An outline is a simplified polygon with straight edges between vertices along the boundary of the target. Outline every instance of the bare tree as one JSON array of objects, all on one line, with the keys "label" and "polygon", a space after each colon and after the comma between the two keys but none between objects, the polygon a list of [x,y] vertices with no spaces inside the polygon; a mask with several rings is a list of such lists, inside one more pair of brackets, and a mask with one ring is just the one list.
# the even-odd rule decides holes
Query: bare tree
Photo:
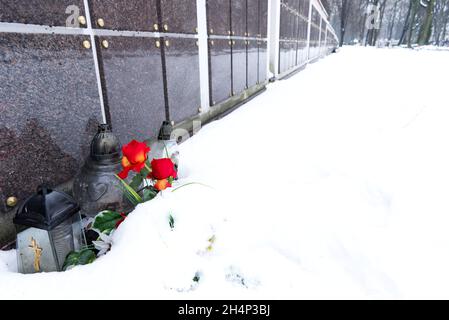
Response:
[{"label": "bare tree", "polygon": [[380,4],[380,14],[378,28],[374,30],[374,36],[372,45],[375,46],[376,46],[377,42],[380,32],[382,29],[384,18],[385,11],[387,3],[387,0],[383,0]]},{"label": "bare tree", "polygon": [[[427,6],[426,15],[424,21],[422,25],[419,33],[418,44],[421,45],[425,45],[429,44],[430,39],[432,32],[432,26],[434,18],[434,12],[436,0],[428,0],[426,6]],[[424,5],[422,0],[420,4]]]},{"label": "bare tree", "polygon": [[400,0],[396,0],[394,3],[393,12],[391,16],[391,21],[389,22],[388,33],[388,43],[392,43],[391,42],[393,35],[393,33],[397,16],[398,4]]},{"label": "bare tree", "polygon": [[343,46],[346,32],[346,26],[347,28],[349,14],[351,7],[352,3],[351,0],[341,0],[340,23],[340,47]]}]

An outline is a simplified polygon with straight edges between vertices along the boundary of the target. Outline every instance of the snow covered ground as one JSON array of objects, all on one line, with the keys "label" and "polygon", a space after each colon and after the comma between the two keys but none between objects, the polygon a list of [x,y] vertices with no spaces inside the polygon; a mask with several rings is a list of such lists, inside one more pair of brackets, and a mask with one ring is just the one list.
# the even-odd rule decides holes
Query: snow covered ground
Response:
[{"label": "snow covered ground", "polygon": [[[346,47],[338,53],[310,66],[290,79],[271,84],[266,92],[225,118],[206,126],[194,137],[181,146],[180,185],[193,181],[211,185],[213,189],[198,185],[188,185],[174,192],[166,191],[159,198],[137,208],[115,233],[112,251],[92,264],[63,273],[24,275],[15,273],[15,252],[0,252],[0,298],[255,298],[449,298],[449,101],[447,78],[449,74],[449,51],[440,51]],[[169,229],[168,217],[171,213],[175,219],[174,230]],[[207,249],[213,236],[212,250]]]}]

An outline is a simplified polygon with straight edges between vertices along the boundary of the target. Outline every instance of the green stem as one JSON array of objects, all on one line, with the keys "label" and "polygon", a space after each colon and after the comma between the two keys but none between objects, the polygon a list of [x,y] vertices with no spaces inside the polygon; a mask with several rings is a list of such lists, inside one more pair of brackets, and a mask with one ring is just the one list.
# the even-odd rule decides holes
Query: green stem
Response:
[{"label": "green stem", "polygon": [[143,200],[134,189],[130,186],[122,179],[117,175],[115,175],[117,179],[121,182],[127,192],[133,197],[135,201],[139,203],[143,203]]}]

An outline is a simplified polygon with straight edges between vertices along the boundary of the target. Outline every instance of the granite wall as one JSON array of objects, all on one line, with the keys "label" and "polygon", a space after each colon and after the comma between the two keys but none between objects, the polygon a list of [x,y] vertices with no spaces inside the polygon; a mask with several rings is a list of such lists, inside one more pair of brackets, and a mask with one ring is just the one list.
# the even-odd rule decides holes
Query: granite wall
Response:
[{"label": "granite wall", "polygon": [[[316,6],[321,4],[319,2],[308,0],[281,0],[280,17],[279,46],[279,74],[287,74],[311,61],[315,60],[335,49],[338,43],[336,37],[328,28],[326,21]],[[310,24],[310,39],[308,38],[309,26]]]},{"label": "granite wall", "polygon": [[209,45],[209,73],[210,105],[213,106],[224,101],[229,98],[240,94],[253,86],[267,81],[267,52],[268,0],[207,0],[207,17]]},{"label": "granite wall", "polygon": [[[0,0],[0,248],[15,238],[12,220],[15,206],[7,206],[7,198],[16,197],[19,201],[26,198],[41,184],[55,186],[70,180],[77,172],[88,152],[89,143],[99,123],[108,122],[124,144],[132,138],[145,139],[154,138],[162,121],[169,120],[178,123],[196,116],[201,110],[200,64],[196,0],[26,0]],[[216,105],[267,80],[267,30],[268,0],[206,0],[207,14],[210,105]]]}]

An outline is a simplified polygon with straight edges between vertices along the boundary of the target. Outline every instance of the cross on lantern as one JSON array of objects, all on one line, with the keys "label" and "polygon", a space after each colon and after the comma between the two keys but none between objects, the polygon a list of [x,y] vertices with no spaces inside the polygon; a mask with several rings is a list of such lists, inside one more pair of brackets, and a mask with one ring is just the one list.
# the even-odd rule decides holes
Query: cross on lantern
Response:
[{"label": "cross on lantern", "polygon": [[33,249],[34,253],[34,268],[36,272],[39,272],[40,270],[40,261],[43,249],[39,247],[35,239],[33,238],[31,238],[31,245],[29,245],[29,248]]}]

